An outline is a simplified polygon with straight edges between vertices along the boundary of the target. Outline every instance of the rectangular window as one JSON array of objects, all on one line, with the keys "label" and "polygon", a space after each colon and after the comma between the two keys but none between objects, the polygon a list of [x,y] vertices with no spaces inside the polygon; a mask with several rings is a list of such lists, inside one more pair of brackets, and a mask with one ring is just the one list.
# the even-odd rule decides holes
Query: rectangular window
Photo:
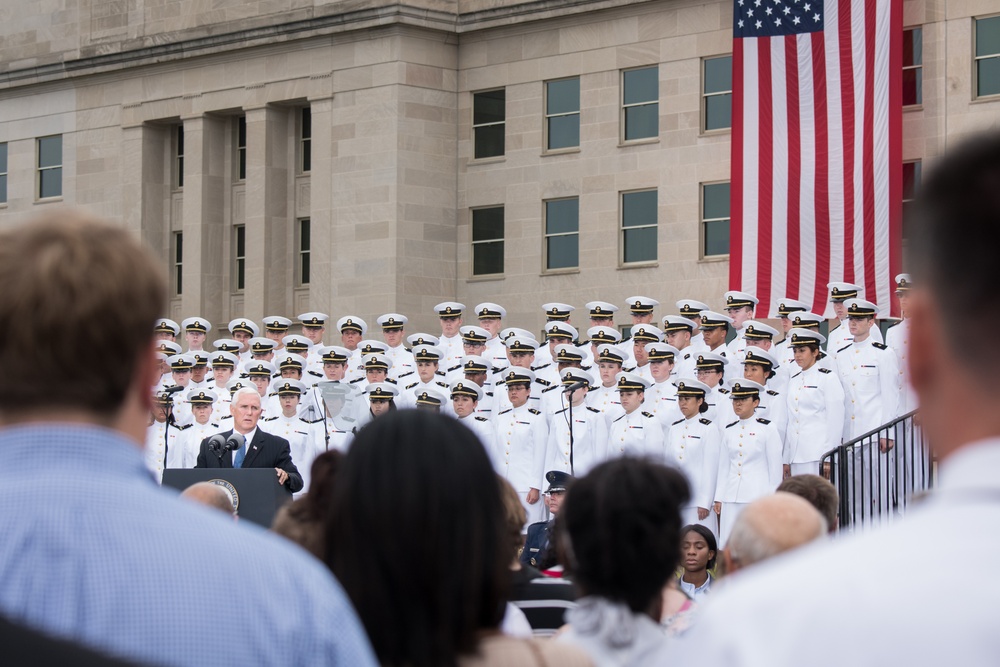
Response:
[{"label": "rectangular window", "polygon": [[247,154],[246,149],[246,116],[239,116],[237,119],[237,141],[236,160],[237,164],[236,175],[236,180],[241,181],[246,179]]},{"label": "rectangular window", "polygon": [[505,151],[505,89],[477,93],[473,94],[473,123],[474,145],[474,159],[479,159],[499,156],[503,156]]},{"label": "rectangular window", "polygon": [[579,198],[568,198],[545,201],[545,270],[553,270],[575,268],[579,267]]},{"label": "rectangular window", "polygon": [[657,220],[658,194],[656,190],[621,193],[621,256],[623,264],[650,262],[657,261]]},{"label": "rectangular window", "polygon": [[702,184],[702,203],[701,212],[702,234],[702,257],[724,256],[730,254],[730,182]]},{"label": "rectangular window", "polygon": [[622,136],[624,141],[628,141],[658,137],[658,66],[643,68],[623,71],[622,82]]},{"label": "rectangular window", "polygon": [[503,206],[477,209],[472,210],[472,240],[473,260],[472,275],[476,276],[502,274],[504,270],[504,208]]},{"label": "rectangular window", "polygon": [[183,232],[174,232],[173,235],[172,269],[173,277],[172,283],[174,296],[178,296],[182,295],[183,263]]},{"label": "rectangular window", "polygon": [[38,172],[37,193],[39,199],[62,197],[62,135],[55,135],[37,139],[37,168]]},{"label": "rectangular window", "polygon": [[310,284],[311,221],[308,217],[298,220],[298,239],[297,250],[298,254],[297,271],[297,283],[300,285],[306,285]]},{"label": "rectangular window", "polygon": [[903,194],[902,209],[903,213],[902,226],[902,239],[905,240],[909,238],[908,232],[910,219],[913,214],[914,201],[920,185],[922,164],[920,160],[903,163]]},{"label": "rectangular window", "polygon": [[300,123],[299,150],[300,160],[299,164],[300,172],[304,174],[311,171],[311,107],[305,107],[301,109]]},{"label": "rectangular window", "polygon": [[904,106],[913,105],[918,105],[922,103],[922,27],[903,30],[903,95],[902,102]]},{"label": "rectangular window", "polygon": [[547,150],[556,150],[580,146],[580,83],[579,76],[575,78],[546,82],[545,86],[546,144]]},{"label": "rectangular window", "polygon": [[236,225],[234,228],[233,247],[234,251],[233,276],[234,291],[243,291],[245,287],[246,235],[246,230],[245,225]]},{"label": "rectangular window", "polygon": [[4,204],[7,203],[7,186],[8,164],[8,147],[7,143],[0,143],[0,204]]},{"label": "rectangular window", "polygon": [[176,189],[182,189],[184,184],[184,130],[183,125],[176,125],[174,132],[174,183]]},{"label": "rectangular window", "polygon": [[721,57],[707,58],[703,60],[702,83],[703,87],[702,114],[702,131],[721,130],[731,128],[732,104],[732,55],[726,55]]},{"label": "rectangular window", "polygon": [[982,97],[1000,94],[1000,15],[987,18],[975,20],[975,97]]}]

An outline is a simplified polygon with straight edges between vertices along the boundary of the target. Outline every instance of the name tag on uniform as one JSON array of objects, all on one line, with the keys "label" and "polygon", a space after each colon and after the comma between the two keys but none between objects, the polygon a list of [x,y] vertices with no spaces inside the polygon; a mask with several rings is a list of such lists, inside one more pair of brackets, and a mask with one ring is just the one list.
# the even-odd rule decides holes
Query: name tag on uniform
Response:
[{"label": "name tag on uniform", "polygon": [[686,437],[693,439],[701,439],[701,437],[696,435],[687,435]]},{"label": "name tag on uniform", "polygon": [[640,426],[629,426],[630,429],[636,429],[641,430],[644,428]]},{"label": "name tag on uniform", "polygon": [[532,423],[528,422],[521,421],[517,421],[514,423],[526,425],[530,425]]},{"label": "name tag on uniform", "polygon": [[877,368],[877,366],[875,365],[861,365],[861,368]]}]

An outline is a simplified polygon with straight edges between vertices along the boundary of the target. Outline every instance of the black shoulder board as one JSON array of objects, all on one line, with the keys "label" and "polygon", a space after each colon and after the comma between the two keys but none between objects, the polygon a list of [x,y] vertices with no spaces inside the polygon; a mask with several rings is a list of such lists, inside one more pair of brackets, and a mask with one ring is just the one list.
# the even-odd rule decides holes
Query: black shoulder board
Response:
[{"label": "black shoulder board", "polygon": [[406,386],[404,389],[408,390],[416,386],[417,386],[418,382],[415,382],[411,384]]},{"label": "black shoulder board", "polygon": [[441,371],[437,371],[436,370],[435,375],[444,376],[445,374],[445,373]]},{"label": "black shoulder board", "polygon": [[684,359],[686,360],[691,358],[691,354],[689,353],[687,354],[685,354],[683,358]]},{"label": "black shoulder board", "polygon": [[885,350],[888,349],[886,345],[882,343],[876,342],[873,341],[872,345],[876,348],[881,350]]},{"label": "black shoulder board", "polygon": [[837,350],[838,355],[839,353],[844,351],[851,347],[852,343],[849,343],[849,344]]},{"label": "black shoulder board", "polygon": [[493,369],[492,372],[494,374],[498,374],[507,369],[505,368],[495,368],[497,369]]},{"label": "black shoulder board", "polygon": [[535,371],[546,368],[552,364],[548,363],[542,365],[536,366],[532,366],[530,370]]},{"label": "black shoulder board", "polygon": [[504,410],[499,413],[500,415],[505,414],[511,411],[512,409],[513,408],[509,408],[505,410]]},{"label": "black shoulder board", "polygon": [[267,422],[276,420],[278,417],[274,416],[276,417],[267,417],[263,420]]},{"label": "black shoulder board", "polygon": [[726,425],[726,429],[727,428],[737,425],[739,422],[739,420],[738,420]]},{"label": "black shoulder board", "polygon": [[533,414],[538,415],[539,415],[542,413],[538,410],[533,408],[529,408],[528,411]]},{"label": "black shoulder board", "polygon": [[627,416],[626,414],[623,414],[617,418],[614,421],[613,419],[613,423],[615,423],[618,421],[619,421]]},{"label": "black shoulder board", "polygon": [[631,372],[635,371],[636,367],[635,366],[632,366],[628,367],[624,367],[622,370],[626,372]]},{"label": "black shoulder board", "polygon": [[722,387],[719,387],[719,392],[724,395],[729,393],[729,390],[726,389]]},{"label": "black shoulder board", "polygon": [[778,392],[771,390],[766,390],[766,393],[772,396],[778,396],[779,394]]},{"label": "black shoulder board", "polygon": [[323,377],[323,375],[314,371],[310,371],[312,370],[306,372],[316,377]]},{"label": "black shoulder board", "polygon": [[221,419],[232,419],[232,415],[225,415],[220,418]]},{"label": "black shoulder board", "polygon": [[545,393],[549,391],[557,388],[562,385],[551,385],[542,390],[542,393]]},{"label": "black shoulder board", "polygon": [[671,424],[672,426],[680,424],[685,421],[685,418],[682,418],[676,421]]},{"label": "black shoulder board", "polygon": [[413,374],[414,372],[415,371],[411,371],[404,373],[397,376],[397,379],[402,379],[400,378],[406,377]]},{"label": "black shoulder board", "polygon": [[392,378],[386,378],[386,380],[384,381],[394,384],[398,383],[397,382],[397,380]]},{"label": "black shoulder board", "polygon": [[649,418],[654,418],[654,415],[651,413],[643,411],[641,414],[646,417]]},{"label": "black shoulder board", "polygon": [[542,385],[547,387],[551,385],[551,382],[548,381],[541,378],[536,378],[536,382]]},{"label": "black shoulder board", "polygon": [[486,422],[488,421],[488,419],[484,417],[478,415],[473,418],[477,420],[477,421]]},{"label": "black shoulder board", "polygon": [[597,409],[589,406],[588,405],[586,409],[592,412],[596,413],[600,413],[600,410]]},{"label": "black shoulder board", "polygon": [[191,427],[194,424],[185,424],[187,425],[176,426],[177,429],[182,431]]},{"label": "black shoulder board", "polygon": [[211,423],[211,426],[216,427],[218,427],[218,424],[216,423]]},{"label": "black shoulder board", "polygon": [[322,421],[321,420],[317,420],[313,421],[307,420],[301,417],[299,417],[299,420],[303,422],[308,424],[315,423],[318,421]]},{"label": "black shoulder board", "polygon": [[828,374],[832,372],[829,368],[819,368],[818,371],[822,373]]},{"label": "black shoulder board", "polygon": [[563,408],[555,412],[554,414],[561,414],[566,411],[570,408],[566,407],[568,408]]},{"label": "black shoulder board", "polygon": [[593,366],[582,366],[582,370],[589,371],[592,367]]},{"label": "black shoulder board", "polygon": [[455,371],[456,370],[462,368],[462,364],[458,364],[446,370],[449,372]]},{"label": "black shoulder board", "polygon": [[493,397],[493,392],[484,392],[484,395]]},{"label": "black shoulder board", "polygon": [[354,384],[366,379],[364,376],[362,376],[350,381],[350,384]]},{"label": "black shoulder board", "polygon": [[799,376],[800,374],[801,376],[802,371],[799,371],[799,372],[792,376],[790,377],[794,378]]},{"label": "black shoulder board", "polygon": [[757,418],[757,422],[761,423],[766,425],[771,423],[770,420],[763,418]]},{"label": "black shoulder board", "polygon": [[447,388],[448,386],[446,383],[438,381],[436,381],[436,384],[442,387],[443,387]]},{"label": "black shoulder board", "polygon": [[706,418],[701,418],[700,417],[699,422],[705,425],[711,425],[712,421]]}]

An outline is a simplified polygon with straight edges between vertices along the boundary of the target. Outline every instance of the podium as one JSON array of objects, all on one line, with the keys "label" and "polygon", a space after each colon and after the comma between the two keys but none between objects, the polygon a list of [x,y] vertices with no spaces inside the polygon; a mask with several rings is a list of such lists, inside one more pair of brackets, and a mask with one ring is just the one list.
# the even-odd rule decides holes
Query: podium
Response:
[{"label": "podium", "polygon": [[284,504],[292,499],[292,493],[279,483],[274,468],[215,468],[169,469],[163,471],[162,486],[175,488],[181,491],[195,483],[205,481],[215,483],[232,495],[240,518],[269,528],[278,509]]}]

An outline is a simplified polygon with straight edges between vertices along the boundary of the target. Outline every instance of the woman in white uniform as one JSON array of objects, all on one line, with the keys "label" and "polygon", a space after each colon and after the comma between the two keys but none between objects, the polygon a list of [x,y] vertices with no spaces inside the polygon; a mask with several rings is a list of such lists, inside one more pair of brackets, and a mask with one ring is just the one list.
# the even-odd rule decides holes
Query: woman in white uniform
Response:
[{"label": "woman in white uniform", "polygon": [[718,516],[711,512],[718,475],[720,444],[719,428],[703,414],[709,409],[704,397],[711,390],[704,383],[687,378],[677,380],[677,401],[682,418],[672,423],[667,435],[666,463],[683,471],[691,486],[691,499],[689,505],[681,509],[682,523],[687,524],[700,524],[709,529],[714,536],[718,536]]},{"label": "woman in white uniform", "polygon": [[732,382],[730,394],[737,420],[725,426],[720,453],[714,507],[720,518],[720,546],[724,546],[732,529],[734,521],[749,503],[761,497],[773,493],[782,480],[782,442],[776,426],[768,420],[756,416],[755,412],[763,386],[750,380],[740,379]]},{"label": "woman in white uniform", "polygon": [[819,348],[826,339],[818,332],[794,327],[789,338],[794,352],[794,358],[801,370],[790,379],[785,393],[787,420],[785,431],[785,445],[784,462],[790,465],[790,475],[817,474],[819,470],[819,463],[824,454],[840,445],[844,421],[845,400],[842,384],[836,375],[821,362],[825,356]]}]

